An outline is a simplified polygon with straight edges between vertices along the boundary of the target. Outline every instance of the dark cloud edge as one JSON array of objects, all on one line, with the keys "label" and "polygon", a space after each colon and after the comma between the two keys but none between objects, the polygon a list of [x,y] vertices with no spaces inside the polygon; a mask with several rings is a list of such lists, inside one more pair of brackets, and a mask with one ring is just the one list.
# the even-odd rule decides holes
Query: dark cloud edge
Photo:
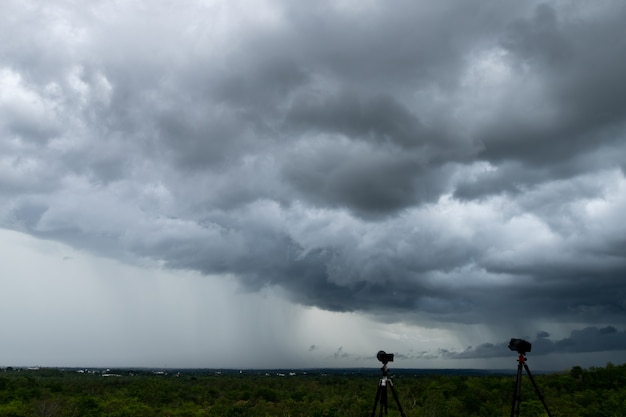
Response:
[{"label": "dark cloud edge", "polygon": [[[571,331],[570,336],[559,340],[550,340],[549,332],[539,331],[533,340],[525,336],[513,335],[513,338],[521,338],[531,343],[531,351],[533,356],[543,356],[554,353],[585,353],[615,351],[626,351],[626,330],[618,330],[615,326],[608,325],[604,327],[597,327],[593,326]],[[470,359],[503,357],[510,356],[512,350],[508,348],[510,339],[497,343],[485,343],[475,347],[468,347],[465,351],[457,352],[442,349],[435,353],[422,353],[419,357],[433,357],[451,359]]]}]

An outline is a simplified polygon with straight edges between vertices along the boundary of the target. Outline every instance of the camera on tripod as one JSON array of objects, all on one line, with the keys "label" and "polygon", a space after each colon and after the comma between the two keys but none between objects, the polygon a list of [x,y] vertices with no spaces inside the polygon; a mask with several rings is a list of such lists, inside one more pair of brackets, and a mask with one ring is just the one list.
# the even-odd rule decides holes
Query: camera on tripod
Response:
[{"label": "camera on tripod", "polygon": [[524,354],[531,351],[531,343],[525,340],[521,339],[511,338],[509,343],[508,348],[513,351],[516,351],[521,354]]},{"label": "camera on tripod", "polygon": [[375,417],[377,408],[380,402],[379,417],[387,414],[388,398],[387,391],[388,387],[391,391],[394,399],[402,417],[406,417],[399,400],[392,381],[388,376],[387,362],[394,362],[394,354],[388,353],[382,350],[379,350],[376,356],[379,361],[383,363],[381,370],[382,372],[382,377],[379,383],[372,412],[370,417]]},{"label": "camera on tripod", "polygon": [[543,405],[548,417],[552,417],[547,405],[534,380],[526,361],[527,360],[525,354],[531,351],[532,344],[526,340],[515,338],[511,338],[508,347],[511,351],[515,351],[519,353],[515,387],[510,417],[519,417],[521,398],[521,385],[522,369],[525,369],[532,383],[536,393]]},{"label": "camera on tripod", "polygon": [[386,364],[389,362],[393,362],[394,360],[394,354],[390,353],[386,353],[386,352],[382,350],[377,353],[377,359],[384,364]]}]

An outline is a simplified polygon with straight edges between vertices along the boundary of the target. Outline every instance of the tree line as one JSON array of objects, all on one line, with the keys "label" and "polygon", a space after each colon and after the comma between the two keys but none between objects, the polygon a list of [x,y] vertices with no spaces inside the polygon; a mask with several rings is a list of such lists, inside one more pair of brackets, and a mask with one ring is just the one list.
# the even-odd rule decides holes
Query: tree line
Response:
[{"label": "tree line", "polygon": [[[105,378],[101,373],[79,373],[70,370],[50,369],[29,370],[8,368],[0,371],[0,417],[101,417],[122,417],[281,416],[334,417],[369,416],[372,412],[379,378],[371,375],[312,374],[291,376],[222,374],[199,372],[156,375],[150,372],[121,370],[109,372]],[[401,374],[395,375],[390,371],[398,397],[406,415],[410,417],[459,416],[509,416],[511,408],[515,375],[416,375]],[[609,364],[604,367],[584,369],[577,366],[566,372],[534,375],[535,380],[553,416],[626,416],[626,365]],[[521,416],[545,416],[545,410],[525,374],[522,378]],[[388,416],[400,416],[393,397],[389,394]]]}]

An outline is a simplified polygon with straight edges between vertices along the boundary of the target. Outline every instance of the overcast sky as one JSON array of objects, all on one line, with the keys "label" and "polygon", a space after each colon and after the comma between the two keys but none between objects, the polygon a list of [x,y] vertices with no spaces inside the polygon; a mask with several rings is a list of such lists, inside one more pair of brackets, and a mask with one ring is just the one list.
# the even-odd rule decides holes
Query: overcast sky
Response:
[{"label": "overcast sky", "polygon": [[509,338],[524,338],[534,344],[528,360],[531,368],[564,368],[626,362],[626,25],[626,4],[621,1],[417,1],[347,0],[303,2],[284,0],[124,1],[4,0],[0,6],[0,305],[0,365],[244,367],[379,366],[374,354],[381,349],[396,353],[397,367],[516,367],[516,355],[507,348]]}]

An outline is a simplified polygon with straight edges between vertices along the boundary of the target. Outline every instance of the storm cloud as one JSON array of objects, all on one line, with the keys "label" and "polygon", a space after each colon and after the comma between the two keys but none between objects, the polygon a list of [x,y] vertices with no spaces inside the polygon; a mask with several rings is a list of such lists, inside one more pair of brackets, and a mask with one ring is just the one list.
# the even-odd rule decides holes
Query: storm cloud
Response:
[{"label": "storm cloud", "polygon": [[[626,332],[617,330],[614,326],[607,326],[602,328],[594,327],[588,327],[578,330],[572,331],[569,337],[554,341],[549,339],[550,334],[546,332],[539,332],[532,341],[524,340],[531,343],[531,351],[533,356],[542,355],[546,355],[554,353],[582,353],[623,350],[626,349]],[[472,358],[488,358],[502,356],[510,356],[509,341],[496,344],[488,343],[482,344],[474,348],[471,347],[461,352],[442,352],[443,356],[455,359]]]},{"label": "storm cloud", "polygon": [[[626,6],[619,2],[409,1],[387,2],[324,1],[303,5],[281,0],[210,2],[97,2],[79,7],[63,1],[41,3],[8,0],[1,6],[0,85],[0,226],[128,262],[148,258],[172,269],[233,276],[247,292],[277,287],[291,302],[332,311],[363,313],[380,320],[438,327],[479,324],[502,330],[523,325],[531,335],[544,323],[580,329],[556,343],[540,337],[534,343],[549,350],[596,351],[625,348],[622,328],[626,325],[626,177],[626,41]],[[485,345],[457,355],[488,355],[500,345]]]}]

